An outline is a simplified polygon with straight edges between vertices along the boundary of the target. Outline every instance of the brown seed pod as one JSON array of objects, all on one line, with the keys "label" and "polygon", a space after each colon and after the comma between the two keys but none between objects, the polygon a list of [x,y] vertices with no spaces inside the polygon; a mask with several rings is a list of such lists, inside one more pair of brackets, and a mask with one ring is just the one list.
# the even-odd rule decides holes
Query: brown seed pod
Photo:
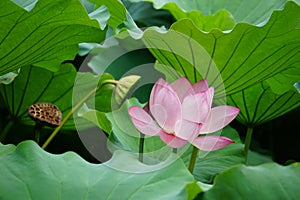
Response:
[{"label": "brown seed pod", "polygon": [[47,126],[54,127],[58,126],[61,124],[62,118],[62,114],[58,107],[55,105],[51,103],[46,102],[42,102],[40,103],[33,104],[28,108],[28,112],[31,118],[35,120],[35,121]]}]

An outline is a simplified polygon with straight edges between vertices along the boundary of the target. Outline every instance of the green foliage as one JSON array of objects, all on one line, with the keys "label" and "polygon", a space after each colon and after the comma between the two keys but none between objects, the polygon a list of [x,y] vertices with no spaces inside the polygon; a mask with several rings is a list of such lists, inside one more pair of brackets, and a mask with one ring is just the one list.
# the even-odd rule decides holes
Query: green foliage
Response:
[{"label": "green foliage", "polygon": [[[114,111],[106,114],[107,117],[112,124],[112,132],[110,136],[110,141],[112,144],[111,149],[115,148],[119,149],[123,149],[134,152],[138,152],[140,137],[140,133],[136,129],[133,124],[130,118],[128,113],[128,109],[132,106],[138,106],[143,107],[144,105],[139,103],[137,99],[133,98],[132,99],[126,100],[120,109]],[[162,160],[168,155],[161,154],[160,150],[164,151],[163,147],[166,145],[157,137],[145,137],[145,143],[144,152],[148,153],[155,152],[157,159]],[[170,152],[170,148],[169,150],[166,151]]]},{"label": "green foliage", "polygon": [[78,73],[74,82],[72,94],[72,102],[73,106],[82,103],[82,100],[86,98],[85,102],[89,108],[96,109],[102,112],[110,112],[112,109],[112,97],[116,82],[111,74],[105,73],[99,75],[95,75],[91,73],[84,72]]},{"label": "green foliage", "polygon": [[[233,167],[217,175],[213,187],[204,184],[194,182],[192,177],[188,172],[181,160],[177,159],[162,168],[154,169],[158,166],[149,166],[139,163],[134,155],[121,151],[117,151],[111,160],[106,163],[97,165],[88,163],[75,154],[71,152],[60,155],[56,155],[50,154],[42,150],[32,141],[26,141],[21,143],[16,147],[12,145],[4,145],[0,144],[0,173],[3,180],[9,180],[10,185],[3,181],[0,182],[0,193],[2,199],[26,199],[33,198],[54,199],[59,197],[63,199],[78,198],[92,199],[99,198],[128,198],[137,199],[141,198],[148,199],[152,199],[155,197],[162,199],[183,199],[187,191],[186,196],[193,197],[199,192],[198,199],[238,199],[248,197],[247,199],[257,198],[272,199],[281,199],[292,198],[296,199],[300,195],[297,186],[299,182],[297,174],[299,174],[299,167],[297,162],[288,166],[281,166],[277,164],[271,163],[253,167],[243,166],[245,165]],[[40,180],[44,180],[42,186]],[[175,158],[175,154],[170,157]],[[122,165],[126,161],[126,166]],[[151,170],[146,172],[142,170]]]},{"label": "green foliage", "polygon": [[[113,94],[110,99],[108,99],[107,103],[112,103],[112,105],[108,106],[106,105],[103,107],[112,108],[115,110],[121,106],[122,106],[124,102],[128,97],[132,91],[131,91],[134,86],[140,78],[139,76],[131,75],[132,76],[127,76],[122,78],[118,81],[117,85],[114,89]],[[85,104],[77,115],[84,118],[91,122],[100,128],[107,133],[111,133],[112,129],[110,121],[107,118],[104,111],[96,107],[95,109],[89,109],[87,105]],[[95,101],[99,102],[98,100]],[[108,110],[111,111],[113,110]]]},{"label": "green foliage", "polygon": [[300,96],[298,92],[294,89],[291,90],[282,94],[277,94],[273,93],[269,85],[265,83],[261,83],[243,90],[240,92],[232,95],[227,99],[229,104],[237,107],[241,109],[239,114],[236,119],[247,126],[253,127],[261,124],[283,115],[288,112],[300,106]]},{"label": "green foliage", "polygon": [[189,200],[193,200],[197,195],[198,194],[202,192],[203,191],[196,181],[195,182],[187,184],[186,188],[187,198]]},{"label": "green foliage", "polygon": [[300,183],[299,175],[300,171],[299,163],[295,163],[288,166],[281,166],[277,164],[273,163],[268,163],[259,166],[249,167],[244,165],[240,166],[234,167],[225,171],[216,177],[215,182],[212,188],[206,192],[198,196],[198,199],[207,199],[211,200],[216,199],[225,199],[223,200],[232,199],[264,199],[268,200],[279,199],[298,199],[300,195],[300,190],[299,192],[298,186]]},{"label": "green foliage", "polygon": [[106,163],[97,165],[88,163],[74,153],[70,152],[60,155],[49,154],[41,149],[32,141],[26,141],[21,143],[16,148],[12,145],[4,145],[0,144],[0,173],[1,177],[0,186],[0,198],[8,200],[23,199],[69,199],[121,199],[151,199],[155,198],[164,199],[182,199],[184,195],[183,191],[186,184],[193,181],[193,178],[186,168],[181,160],[176,158],[176,155],[172,155],[173,162],[166,161],[165,167],[153,166],[148,166],[137,161],[136,157],[128,153],[121,151],[116,152],[111,160]]},{"label": "green foliage", "polygon": [[193,11],[186,13],[180,10],[177,11],[179,12],[174,13],[175,17],[177,20],[187,18],[191,19],[196,26],[198,28],[204,31],[208,32],[214,29],[219,29],[224,31],[226,30],[230,30],[234,27],[235,23],[235,22],[230,13],[226,10],[222,10],[218,11],[215,15],[204,16],[201,12],[197,11]]},{"label": "green foliage", "polygon": [[[100,77],[96,77],[89,73],[77,73],[74,67],[70,64],[63,64],[57,72],[52,72],[45,69],[29,66],[23,67],[19,75],[12,84],[3,86],[0,88],[0,92],[3,99],[3,103],[8,111],[9,120],[29,125],[34,125],[34,121],[29,117],[27,109],[32,104],[39,102],[51,102],[58,106],[62,113],[64,118],[72,110],[72,106],[80,100],[95,88],[91,83],[98,83]],[[110,109],[111,97],[114,87],[109,86],[108,88],[102,88],[97,91],[95,98],[97,101],[96,107],[99,111]],[[77,115],[73,115],[62,128],[65,129],[75,129],[73,116]],[[80,118],[76,118],[77,127],[86,128],[92,126]],[[107,79],[104,74],[101,81],[114,78],[110,75],[106,75]],[[91,100],[86,103],[89,104],[94,104]],[[75,79],[77,81],[75,86],[74,83]],[[77,96],[74,98],[72,100],[72,96]],[[72,87],[76,87],[74,91]]]},{"label": "green foliage", "polygon": [[107,118],[104,112],[103,112],[96,110],[90,109],[84,104],[78,113],[78,116],[83,118],[91,122],[95,125],[97,126],[107,133],[110,133],[112,130],[111,124],[109,120]]},{"label": "green foliage", "polygon": [[0,4],[1,21],[0,42],[1,55],[0,60],[0,74],[2,75],[27,65],[33,65],[45,68],[53,71],[57,70],[62,62],[66,60],[73,60],[78,50],[78,43],[83,42],[101,42],[105,37],[105,32],[100,30],[96,21],[92,21],[88,16],[79,1],[75,0],[53,0],[55,1],[39,0],[36,4],[34,8],[29,12],[18,6],[9,0],[2,0]]},{"label": "green foliage", "polygon": [[92,51],[92,57],[88,64],[95,74],[110,73],[117,79],[121,79],[123,77],[130,75],[137,75],[141,77],[135,86],[136,90],[133,95],[136,97],[138,97],[141,102],[147,102],[149,98],[150,93],[152,84],[156,82],[158,78],[164,76],[160,73],[154,69],[153,64],[155,62],[155,58],[151,54],[148,49],[145,48],[141,40],[136,40],[130,36],[127,32],[123,31],[115,36],[106,40],[107,44],[102,46],[95,47]]},{"label": "green foliage", "polygon": [[[56,72],[52,72],[42,68],[34,67],[30,66],[26,66],[22,68],[18,77],[14,80],[12,84],[3,86],[0,88],[0,92],[3,99],[3,102],[6,108],[9,112],[10,120],[18,121],[24,124],[32,125],[34,124],[33,120],[29,117],[27,109],[32,104],[40,102],[49,102],[53,103],[59,107],[63,114],[63,118],[71,110],[72,106],[72,89],[76,75],[75,68],[69,64],[65,64],[60,67],[60,70]],[[69,121],[64,128],[66,128],[73,125],[72,121]]]},{"label": "green foliage", "polygon": [[[105,14],[105,15],[109,14],[109,17],[105,17],[103,18],[108,18],[107,24],[112,27],[115,28],[121,24],[122,23],[123,23],[126,17],[126,10],[123,4],[118,0],[112,0],[108,1],[102,0],[91,0],[89,1],[95,3],[96,7],[99,7],[103,5],[105,6],[109,13]],[[104,15],[100,15],[101,19],[103,16]]]},{"label": "green foliage", "polygon": [[[299,60],[299,28],[298,30],[300,9],[294,2],[288,2],[283,11],[275,11],[265,26],[259,27],[243,23],[237,24],[233,30],[229,33],[223,33],[218,30],[214,30],[209,33],[205,33],[198,29],[190,20],[186,19],[180,20],[173,24],[170,31],[165,33],[150,29],[145,31],[143,38],[147,46],[160,63],[175,69],[178,74],[171,73],[168,67],[159,70],[170,77],[187,76],[190,80],[195,82],[203,78],[207,78],[210,84],[215,87],[215,95],[217,99],[226,95],[231,95],[255,84],[263,81],[280,73],[284,73],[289,69],[299,68],[296,64]],[[281,76],[281,82],[284,82],[286,76]],[[289,21],[288,27],[284,22]],[[288,81],[291,81],[289,76]],[[224,86],[226,90],[225,94]]]},{"label": "green foliage", "polygon": [[[206,15],[213,15],[220,11],[220,10],[224,9],[230,12],[236,22],[245,22],[258,25],[268,19],[271,14],[274,10],[281,9],[287,1],[285,0],[276,0],[264,1],[256,0],[252,1],[242,0],[236,0],[229,3],[227,1],[207,0],[197,1],[199,0],[192,0],[188,1],[182,0],[129,0],[132,2],[139,2],[144,1],[153,2],[153,6],[157,9],[166,9],[176,16],[179,13],[185,12],[188,17],[190,15],[194,17],[201,14]],[[193,15],[194,12],[197,15]]]},{"label": "green foliage", "polygon": [[[30,0],[26,1],[14,0],[1,0],[0,5],[1,20],[0,41],[0,107],[1,111],[0,126],[0,141],[5,141],[6,134],[13,134],[16,139],[28,129],[22,129],[24,125],[32,131],[34,123],[28,116],[27,109],[29,105],[39,102],[52,102],[60,108],[67,123],[57,130],[63,133],[78,129],[85,129],[85,134],[93,134],[88,128],[98,126],[108,135],[107,148],[114,154],[110,160],[101,164],[88,163],[73,152],[57,155],[49,154],[32,141],[24,141],[16,146],[0,144],[0,199],[221,199],[298,199],[300,195],[297,187],[300,183],[298,162],[285,167],[274,163],[258,165],[265,162],[272,162],[271,158],[250,151],[248,164],[257,166],[240,165],[245,162],[244,147],[236,130],[228,126],[218,133],[230,138],[236,142],[220,150],[208,153],[200,150],[192,176],[187,169],[190,160],[191,145],[177,149],[177,155],[157,137],[145,137],[144,146],[144,163],[137,161],[141,134],[137,131],[129,117],[128,110],[131,106],[144,106],[148,99],[152,84],[160,77],[165,76],[168,82],[185,75],[192,83],[207,77],[210,85],[215,87],[215,104],[222,103],[227,99],[228,104],[241,108],[237,120],[247,126],[253,127],[277,118],[292,110],[299,108],[299,60],[299,24],[300,12],[299,1],[274,0],[268,1],[255,1],[237,0],[233,2],[223,1],[146,0],[110,1],[98,0],[82,1],[86,9],[82,5],[79,0]],[[69,62],[77,55],[86,55],[89,51],[93,57],[87,64],[94,73],[82,72],[80,68],[81,62],[74,61],[76,68]],[[161,27],[149,27],[143,32],[138,25],[171,27],[168,31]],[[15,131],[15,126],[21,125],[22,133]],[[116,37],[108,39],[112,34]],[[98,44],[104,40],[105,44]]]},{"label": "green foliage", "polygon": [[114,97],[115,101],[118,106],[118,107],[122,105],[126,99],[130,97],[131,95],[131,91],[133,88],[137,83],[141,77],[139,76],[133,75],[129,75],[131,76],[127,76],[120,79],[115,89]]}]

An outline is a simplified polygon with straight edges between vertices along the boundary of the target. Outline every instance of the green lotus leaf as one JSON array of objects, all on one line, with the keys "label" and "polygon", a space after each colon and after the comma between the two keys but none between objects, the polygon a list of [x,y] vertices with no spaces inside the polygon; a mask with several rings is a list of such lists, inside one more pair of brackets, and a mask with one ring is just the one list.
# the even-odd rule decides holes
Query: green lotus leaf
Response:
[{"label": "green lotus leaf", "polygon": [[42,67],[53,71],[57,70],[62,62],[66,60],[73,60],[78,50],[78,44],[82,42],[101,42],[105,37],[105,32],[100,30],[97,22],[90,19],[87,14],[84,8],[78,0],[57,0],[51,1],[43,0],[39,0],[32,9],[28,11],[9,0],[4,0],[0,2],[0,11],[1,15],[0,48],[1,52],[0,61],[0,74],[2,75],[27,65],[32,65]]},{"label": "green lotus leaf", "polygon": [[298,163],[294,163],[290,165],[286,166],[279,165],[275,163],[267,163],[262,165],[256,166],[247,166],[243,165],[234,167],[223,172],[216,176],[213,187],[209,190],[205,192],[200,194],[197,198],[205,200],[224,199],[224,200],[235,199],[264,199],[268,200],[277,199],[298,199],[300,195],[300,190],[299,192],[298,186],[300,183],[299,172],[300,174],[300,168]]},{"label": "green lotus leaf", "polygon": [[186,188],[187,198],[188,200],[192,200],[196,199],[197,195],[201,193],[210,189],[213,185],[207,184],[200,182],[194,181],[194,182],[187,184]]},{"label": "green lotus leaf", "polygon": [[[0,87],[0,95],[6,108],[9,112],[10,120],[15,122],[17,121],[23,124],[34,125],[34,121],[29,117],[28,112],[28,107],[32,104],[40,102],[49,102],[55,104],[62,111],[63,117],[69,112],[72,106],[72,86],[73,86],[75,77],[77,73],[75,69],[71,64],[65,64],[60,67],[60,70],[56,72],[52,72],[45,69],[29,66],[23,66],[19,74],[16,78],[11,84]],[[73,126],[70,120],[65,127]]]},{"label": "green lotus leaf", "polygon": [[196,181],[195,182],[187,184],[186,188],[187,194],[187,198],[188,200],[192,200],[196,198],[195,197],[200,193],[203,192],[201,188],[201,186],[200,188]]},{"label": "green lotus leaf", "polygon": [[[133,98],[126,100],[120,108],[120,109],[114,111],[106,114],[107,118],[112,124],[112,132],[110,136],[110,143],[109,144],[112,151],[116,148],[116,149],[120,149],[127,150],[133,152],[139,152],[140,133],[136,129],[131,120],[129,115],[128,110],[131,106],[139,106],[143,108],[144,104],[139,103],[137,99]],[[165,144],[161,141],[159,137],[146,137],[144,143],[145,141],[144,148],[144,152],[151,154],[153,151],[153,156],[159,159],[164,159],[167,155],[161,154],[161,151],[164,151]],[[169,154],[171,149],[166,150]]]},{"label": "green lotus leaf", "polygon": [[138,98],[141,102],[145,102],[149,100],[149,95],[153,85],[158,79],[164,75],[155,70],[153,64],[155,61],[155,59],[148,49],[146,49],[142,41],[133,39],[128,33],[124,31],[118,34],[114,37],[112,37],[106,40],[106,44],[98,47],[94,48],[91,54],[92,56],[89,62],[88,61],[88,65],[92,70],[93,72],[100,75],[104,73],[108,73],[113,75],[115,79],[120,80],[124,77],[131,75],[135,75],[141,77],[137,83],[134,87],[134,91],[133,96]]},{"label": "green lotus leaf", "polygon": [[[194,12],[194,13],[206,15],[211,15],[215,14],[221,10],[225,9],[231,13],[235,21],[240,22],[245,22],[253,24],[259,24],[267,20],[273,11],[278,9],[282,9],[283,5],[288,1],[286,0],[276,0],[264,1],[256,0],[252,1],[242,0],[231,1],[209,0],[204,0],[200,1],[196,0],[191,0],[187,1],[183,0],[129,0],[132,2],[139,2],[143,1],[152,2],[154,7],[157,9],[166,9],[170,12],[175,16],[181,13],[186,13],[187,16]],[[198,15],[193,16],[194,17]]]},{"label": "green lotus leaf", "polygon": [[61,199],[162,199],[185,199],[185,185],[190,182],[193,182],[193,177],[188,171],[182,161],[175,155],[170,155],[171,162],[161,163],[163,166],[151,166],[140,163],[135,156],[123,151],[117,151],[108,162],[101,164],[92,164],[87,162],[73,152],[69,152],[59,155],[50,154],[40,148],[37,144],[32,141],[24,141],[17,146],[0,144],[0,198],[8,200],[23,199],[42,199],[46,200]]},{"label": "green lotus leaf", "polygon": [[[3,103],[4,107],[8,112],[7,114],[9,121],[34,126],[34,121],[28,116],[28,107],[32,104],[40,102],[49,102],[55,104],[61,110],[63,118],[64,119],[74,106],[78,103],[89,93],[94,90],[98,83],[100,83],[108,79],[113,80],[112,75],[104,74],[100,77],[89,73],[77,72],[75,68],[70,64],[63,64],[57,72],[53,72],[39,67],[26,66],[21,69],[20,73],[10,85],[1,85],[0,90],[0,98]],[[92,107],[91,104],[101,112],[111,111],[111,97],[115,86],[107,85],[99,89],[93,97],[86,100],[86,104]],[[86,128],[92,125],[82,118],[75,117],[73,116],[77,116],[77,110],[69,119],[62,128],[68,130],[75,130],[74,119],[76,118],[76,122],[77,128]]]},{"label": "green lotus leaf", "polygon": [[261,124],[283,115],[299,107],[300,105],[300,96],[297,90],[294,88],[289,91],[282,94],[277,94],[272,91],[270,86],[264,82],[242,90],[241,92],[231,95],[227,99],[228,103],[237,107],[241,109],[236,119],[245,125],[249,127],[253,127]]},{"label": "green lotus leaf", "polygon": [[267,23],[263,27],[259,27],[243,23],[238,23],[231,32],[225,33],[218,30],[214,30],[209,33],[204,33],[195,26],[191,20],[187,19],[180,20],[174,23],[169,31],[165,32],[156,29],[150,28],[146,30],[143,36],[143,40],[152,53],[156,58],[161,66],[160,71],[174,79],[183,76],[194,82],[204,78],[208,79],[209,84],[214,86],[216,99],[239,92],[246,88],[275,76],[286,72],[290,73],[290,69],[298,69],[296,75],[292,77],[292,81],[290,76],[280,76],[281,82],[285,82],[290,85],[291,81],[298,82],[300,75],[299,65],[294,64],[299,62],[299,48],[300,50],[299,29],[300,7],[293,2],[287,2],[285,6],[284,10],[274,12]]},{"label": "green lotus leaf", "polygon": [[107,133],[111,133],[112,129],[110,121],[107,118],[104,112],[101,112],[97,110],[93,110],[88,108],[86,104],[84,104],[79,111],[78,114],[79,117],[82,117],[87,120],[91,122],[95,125],[97,126]]}]

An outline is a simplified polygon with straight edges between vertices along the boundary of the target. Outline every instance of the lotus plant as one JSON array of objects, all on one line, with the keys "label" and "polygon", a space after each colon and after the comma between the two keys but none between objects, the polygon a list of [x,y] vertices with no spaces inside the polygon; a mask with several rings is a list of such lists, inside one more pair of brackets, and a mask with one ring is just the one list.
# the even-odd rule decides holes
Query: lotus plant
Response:
[{"label": "lotus plant", "polygon": [[239,112],[238,108],[226,105],[212,107],[214,92],[214,88],[208,86],[207,80],[202,80],[192,85],[189,80],[183,77],[171,83],[167,82],[161,78],[157,81],[151,91],[149,103],[149,112],[142,108],[137,106],[130,107],[128,111],[134,126],[142,133],[148,136],[159,136],[164,143],[173,148],[178,148],[189,142],[194,146],[194,148],[190,164],[191,172],[193,168],[198,149],[206,151],[213,151],[224,147],[234,142],[233,140],[223,136],[198,136],[200,135],[212,133],[221,129],[227,125],[236,117]]}]

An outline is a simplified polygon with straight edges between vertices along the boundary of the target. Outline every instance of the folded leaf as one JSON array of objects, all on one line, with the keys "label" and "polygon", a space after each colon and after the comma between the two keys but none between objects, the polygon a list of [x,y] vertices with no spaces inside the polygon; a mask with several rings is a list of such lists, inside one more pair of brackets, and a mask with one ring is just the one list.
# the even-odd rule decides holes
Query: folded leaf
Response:
[{"label": "folded leaf", "polygon": [[[109,18],[107,22],[107,24],[114,28],[114,29],[118,27],[117,26],[124,22],[124,21],[126,17],[126,9],[122,2],[118,0],[112,0],[108,1],[102,0],[91,0],[89,1],[95,3],[97,7],[102,6],[104,5],[107,10],[108,10]],[[100,17],[106,17],[107,15],[107,13],[103,14],[105,15],[100,15]]]}]

